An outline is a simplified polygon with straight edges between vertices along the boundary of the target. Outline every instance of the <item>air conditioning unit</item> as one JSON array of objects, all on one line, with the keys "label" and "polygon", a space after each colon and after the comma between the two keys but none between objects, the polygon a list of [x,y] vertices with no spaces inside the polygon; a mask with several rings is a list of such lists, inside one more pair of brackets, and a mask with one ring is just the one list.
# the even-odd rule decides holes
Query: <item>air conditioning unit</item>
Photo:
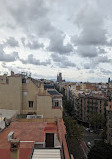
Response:
[{"label": "air conditioning unit", "polygon": [[37,115],[36,118],[43,118],[43,115]]},{"label": "air conditioning unit", "polygon": [[36,142],[34,145],[34,148],[37,149],[44,148],[45,144],[45,143]]},{"label": "air conditioning unit", "polygon": [[27,115],[27,119],[32,119],[39,118],[43,118],[43,115]]},{"label": "air conditioning unit", "polygon": [[14,139],[14,132],[13,131],[9,133],[8,136],[8,142],[9,142],[13,141],[11,140]]}]

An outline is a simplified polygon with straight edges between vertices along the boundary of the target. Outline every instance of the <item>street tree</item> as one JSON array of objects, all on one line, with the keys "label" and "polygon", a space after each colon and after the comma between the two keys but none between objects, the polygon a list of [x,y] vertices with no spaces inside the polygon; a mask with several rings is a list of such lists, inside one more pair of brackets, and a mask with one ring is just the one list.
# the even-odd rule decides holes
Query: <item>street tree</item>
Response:
[{"label": "street tree", "polygon": [[100,128],[103,128],[105,125],[106,120],[105,119],[103,115],[102,114],[94,113],[95,114],[91,114],[89,117],[89,123],[90,123],[93,128],[94,126],[95,131],[96,130]]},{"label": "street tree", "polygon": [[74,146],[79,145],[80,145],[81,140],[83,136],[83,128],[77,124],[77,123],[74,119],[73,117],[67,117],[65,118],[64,119],[65,124],[67,133],[67,139],[70,146],[70,147],[74,148]]},{"label": "street tree", "polygon": [[97,143],[91,148],[89,153],[88,154],[88,159],[112,159],[112,145],[104,143],[105,142],[99,142]]},{"label": "street tree", "polygon": [[73,103],[69,100],[67,100],[67,99],[64,95],[63,99],[63,103],[64,111],[67,115],[68,113],[68,116],[74,116],[75,112]]}]

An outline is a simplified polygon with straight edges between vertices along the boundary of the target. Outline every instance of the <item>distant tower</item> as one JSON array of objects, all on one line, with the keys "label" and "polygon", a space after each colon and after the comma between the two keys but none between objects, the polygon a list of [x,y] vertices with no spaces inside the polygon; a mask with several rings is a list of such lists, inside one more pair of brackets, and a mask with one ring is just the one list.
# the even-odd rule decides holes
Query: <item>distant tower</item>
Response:
[{"label": "distant tower", "polygon": [[62,78],[62,73],[59,73],[59,76],[57,73],[57,82],[62,82],[63,81]]},{"label": "distant tower", "polygon": [[110,83],[110,76],[108,79],[108,83]]}]

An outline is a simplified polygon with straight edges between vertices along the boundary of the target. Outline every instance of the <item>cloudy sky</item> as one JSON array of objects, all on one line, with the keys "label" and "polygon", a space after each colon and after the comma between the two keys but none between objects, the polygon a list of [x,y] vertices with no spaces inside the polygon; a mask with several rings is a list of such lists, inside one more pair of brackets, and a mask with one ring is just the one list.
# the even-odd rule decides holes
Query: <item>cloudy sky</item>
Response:
[{"label": "cloudy sky", "polygon": [[112,77],[112,0],[0,0],[0,74],[8,73],[12,70],[16,72],[24,72],[31,73],[32,77],[39,78],[47,78],[52,79],[56,78],[57,72],[62,72],[63,76],[66,80],[76,81],[107,82],[108,77]]}]

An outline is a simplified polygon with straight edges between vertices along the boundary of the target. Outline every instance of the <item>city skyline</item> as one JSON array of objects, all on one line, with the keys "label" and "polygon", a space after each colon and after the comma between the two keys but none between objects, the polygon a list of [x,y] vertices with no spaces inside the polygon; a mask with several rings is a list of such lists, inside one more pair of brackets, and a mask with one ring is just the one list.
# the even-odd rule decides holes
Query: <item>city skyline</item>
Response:
[{"label": "city skyline", "polygon": [[112,78],[112,52],[112,22],[111,17],[112,4],[111,0],[98,1],[86,0],[85,2],[82,0],[65,0],[60,1],[58,0],[54,1],[50,0],[44,1],[46,0],[26,0],[17,0],[16,2],[13,0],[0,0],[0,16],[1,14],[0,23],[0,74],[6,73],[11,74],[9,73],[12,69],[15,73],[25,72],[32,73],[32,77],[39,78],[56,79],[57,73],[62,71],[63,79],[68,81],[97,82],[107,82],[108,78]]}]

